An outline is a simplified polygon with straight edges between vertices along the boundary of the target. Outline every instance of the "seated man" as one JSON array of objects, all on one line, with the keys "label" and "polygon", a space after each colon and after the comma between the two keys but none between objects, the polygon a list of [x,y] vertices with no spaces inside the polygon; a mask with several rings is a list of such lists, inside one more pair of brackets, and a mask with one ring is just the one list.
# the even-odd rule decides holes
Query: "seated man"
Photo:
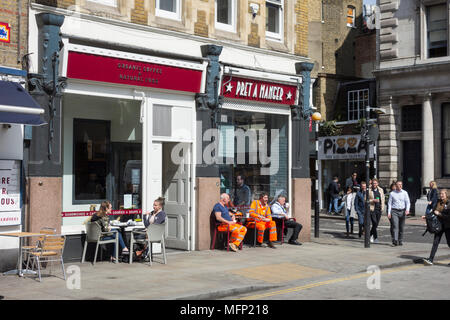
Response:
[{"label": "seated man", "polygon": [[293,220],[289,220],[290,218],[287,213],[286,202],[286,197],[282,195],[279,195],[276,202],[272,205],[271,210],[273,218],[281,219],[285,219],[284,224],[285,228],[293,228],[294,232],[288,242],[289,244],[296,245],[301,245],[301,243],[297,241],[300,232],[302,228],[302,225]]},{"label": "seated man", "polygon": [[241,243],[244,238],[247,231],[246,227],[236,223],[234,215],[230,215],[229,211],[227,207],[230,201],[229,194],[223,193],[220,197],[220,201],[214,207],[212,213],[215,217],[216,221],[223,223],[218,227],[219,231],[226,231],[228,227],[231,233],[231,236],[229,245],[232,251],[236,252]]},{"label": "seated man", "polygon": [[272,220],[270,207],[268,204],[268,192],[263,192],[260,197],[260,200],[256,200],[252,202],[251,207],[249,211],[250,217],[249,221],[247,223],[247,227],[251,224],[255,223],[257,232],[257,245],[260,246],[262,245],[264,237],[264,231],[269,228],[269,239],[268,246],[271,248],[276,249],[273,243],[277,238],[276,223]]}]

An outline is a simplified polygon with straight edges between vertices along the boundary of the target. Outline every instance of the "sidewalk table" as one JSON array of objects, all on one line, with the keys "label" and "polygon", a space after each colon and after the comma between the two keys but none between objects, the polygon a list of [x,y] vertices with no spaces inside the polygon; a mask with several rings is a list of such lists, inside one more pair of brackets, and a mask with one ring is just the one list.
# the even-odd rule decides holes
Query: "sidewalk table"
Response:
[{"label": "sidewalk table", "polygon": [[123,222],[119,223],[111,224],[111,229],[120,229],[120,231],[125,239],[123,241],[128,240],[125,234],[123,233],[128,232],[130,232],[129,251],[129,264],[131,264],[133,255],[132,253],[134,241],[134,232],[137,231],[145,231],[145,227],[143,222],[139,222],[134,225],[129,225],[125,222]]},{"label": "sidewalk table", "polygon": [[13,274],[17,274],[21,277],[23,276],[24,272],[27,274],[36,274],[36,272],[31,270],[23,270],[22,267],[22,239],[29,237],[35,237],[43,235],[44,234],[39,233],[23,232],[18,232],[14,233],[1,233],[0,236],[13,237],[18,237],[19,239],[19,251],[17,265],[17,269],[15,269],[2,273],[5,275]]}]

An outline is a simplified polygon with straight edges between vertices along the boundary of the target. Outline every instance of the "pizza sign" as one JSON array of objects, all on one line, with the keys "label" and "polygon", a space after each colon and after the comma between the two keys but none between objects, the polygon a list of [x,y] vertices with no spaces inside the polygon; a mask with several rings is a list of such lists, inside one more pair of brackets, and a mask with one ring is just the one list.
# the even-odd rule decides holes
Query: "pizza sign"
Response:
[{"label": "pizza sign", "polygon": [[6,23],[0,22],[0,42],[10,43],[11,29],[8,23]]}]

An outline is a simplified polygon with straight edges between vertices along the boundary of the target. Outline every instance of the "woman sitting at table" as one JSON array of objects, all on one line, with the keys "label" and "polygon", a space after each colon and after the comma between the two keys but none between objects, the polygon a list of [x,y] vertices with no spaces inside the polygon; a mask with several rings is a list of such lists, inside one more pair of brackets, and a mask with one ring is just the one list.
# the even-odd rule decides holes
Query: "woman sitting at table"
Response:
[{"label": "woman sitting at table", "polygon": [[[165,223],[166,218],[166,214],[163,210],[165,202],[165,198],[161,197],[160,197],[154,201],[153,206],[153,211],[149,213],[149,212],[145,213],[143,216],[143,221],[146,228],[150,225],[153,224],[161,224]],[[147,249],[146,244],[142,250],[137,250],[136,252],[136,256],[139,257],[141,256],[143,252]],[[139,239],[144,239],[147,237],[143,235],[136,235],[135,237]]]},{"label": "woman sitting at table", "polygon": [[[93,222],[97,222],[100,226],[103,232],[110,232],[112,235],[107,235],[102,239],[107,240],[115,239],[118,235],[119,245],[122,250],[122,253],[129,251],[125,244],[123,240],[122,234],[115,229],[111,229],[109,222],[108,214],[110,214],[112,209],[111,203],[108,201],[103,201],[100,206],[99,211],[94,214],[93,215],[90,221]],[[115,261],[115,257],[111,256],[111,261]],[[114,252],[115,250],[115,243],[114,245]]]}]

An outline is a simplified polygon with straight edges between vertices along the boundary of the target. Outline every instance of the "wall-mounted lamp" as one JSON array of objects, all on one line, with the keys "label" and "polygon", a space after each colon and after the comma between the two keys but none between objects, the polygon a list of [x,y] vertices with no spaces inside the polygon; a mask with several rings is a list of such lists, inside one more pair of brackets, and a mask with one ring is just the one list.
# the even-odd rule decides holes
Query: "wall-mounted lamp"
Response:
[{"label": "wall-mounted lamp", "polygon": [[254,3],[250,3],[250,7],[253,18],[255,18],[259,11],[259,4]]}]

